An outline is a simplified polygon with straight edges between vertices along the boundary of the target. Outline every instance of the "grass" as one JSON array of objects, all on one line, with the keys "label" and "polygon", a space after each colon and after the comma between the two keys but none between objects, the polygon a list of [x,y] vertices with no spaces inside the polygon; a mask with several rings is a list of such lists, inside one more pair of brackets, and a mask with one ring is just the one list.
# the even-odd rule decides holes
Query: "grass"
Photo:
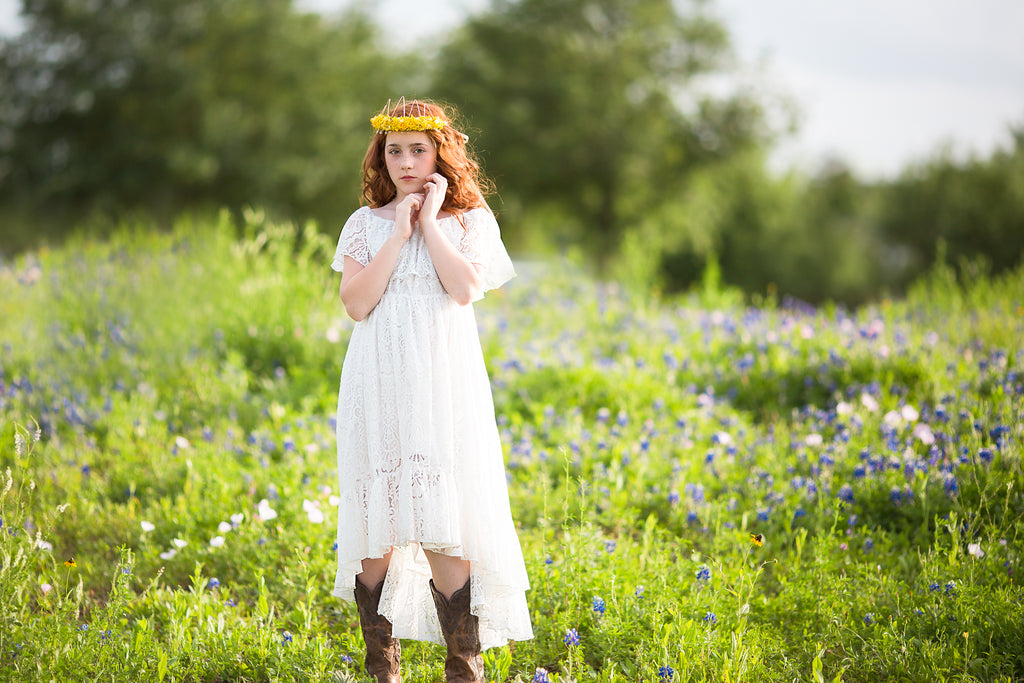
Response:
[{"label": "grass", "polygon": [[[1024,271],[959,288],[948,271],[936,270],[904,299],[855,310],[809,308],[793,302],[744,308],[731,294],[709,291],[658,301],[597,282],[559,262],[522,265],[520,278],[476,305],[509,472],[511,501],[533,586],[528,596],[537,638],[484,653],[490,681],[1021,680],[1024,676],[1024,608],[1018,581],[1022,555],[1024,396]],[[59,250],[31,252],[0,268],[0,680],[360,681],[363,650],[354,605],[333,598],[334,403],[345,344],[352,327],[337,299],[337,277],[327,266],[334,244],[311,229],[273,225],[254,212],[240,238],[228,224],[180,224],[167,234],[129,225],[105,242],[74,240]],[[443,679],[440,646],[405,642],[405,681]]]}]

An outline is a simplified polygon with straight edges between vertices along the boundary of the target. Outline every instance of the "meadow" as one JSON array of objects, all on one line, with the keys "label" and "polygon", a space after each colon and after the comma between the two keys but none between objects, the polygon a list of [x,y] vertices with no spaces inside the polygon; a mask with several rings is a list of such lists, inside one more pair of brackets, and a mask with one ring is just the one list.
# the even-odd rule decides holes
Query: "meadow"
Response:
[{"label": "meadow", "polygon": [[[490,681],[1011,681],[1024,679],[1024,596],[1019,583],[1024,547],[1024,270],[959,286],[949,269],[939,267],[903,297],[854,310],[767,298],[754,306],[713,281],[683,297],[645,295],[591,279],[568,262],[519,263],[520,277],[476,305],[506,457],[510,495],[529,571],[535,639],[484,653]],[[105,240],[77,239],[0,263],[0,680],[191,681],[358,681],[363,653],[355,605],[333,598],[336,471],[333,428],[338,379],[351,323],[337,299],[338,277],[328,267],[335,243],[312,229],[275,224],[253,211],[240,235],[229,221],[180,221],[170,232],[125,225]],[[442,647],[404,642],[404,681],[442,680]]]}]

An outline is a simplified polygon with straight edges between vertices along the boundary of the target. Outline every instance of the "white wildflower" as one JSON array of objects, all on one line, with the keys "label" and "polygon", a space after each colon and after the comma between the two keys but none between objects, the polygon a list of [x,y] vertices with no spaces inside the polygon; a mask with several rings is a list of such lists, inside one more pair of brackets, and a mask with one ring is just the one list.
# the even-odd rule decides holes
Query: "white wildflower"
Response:
[{"label": "white wildflower", "polygon": [[968,553],[972,556],[979,559],[985,555],[985,552],[981,549],[980,544],[976,543],[972,543],[968,545]]},{"label": "white wildflower", "polygon": [[875,412],[879,409],[879,405],[877,401],[874,397],[867,393],[863,393],[860,398],[862,406],[870,412]]},{"label": "white wildflower", "polygon": [[160,553],[159,557],[164,560],[170,560],[174,558],[177,553],[177,549],[172,548],[164,552]]},{"label": "white wildflower", "polygon": [[303,500],[303,508],[307,515],[310,522],[315,524],[319,524],[325,522],[325,517],[320,507],[318,502],[315,501]]},{"label": "white wildflower", "polygon": [[148,521],[144,520],[140,522],[141,529],[142,527],[143,532],[151,532],[155,530],[155,525]]},{"label": "white wildflower", "polygon": [[172,544],[179,549],[183,548],[187,546],[187,541],[180,538],[176,538],[172,540]]},{"label": "white wildflower", "polygon": [[259,503],[257,509],[257,514],[262,521],[269,521],[275,519],[277,516],[277,512],[271,508],[267,499],[262,499]]},{"label": "white wildflower", "polygon": [[222,534],[229,533],[233,528],[230,522],[223,521],[218,524],[218,531]]},{"label": "white wildflower", "polygon": [[908,422],[916,422],[919,417],[919,413],[913,406],[909,405],[904,405],[901,410],[901,417]]},{"label": "white wildflower", "polygon": [[219,547],[223,546],[225,542],[225,538],[219,535],[212,538],[211,537],[210,544],[213,547]]},{"label": "white wildflower", "polygon": [[935,437],[932,431],[928,425],[923,423],[919,423],[915,425],[913,432],[914,437],[926,445],[931,445],[935,443]]}]

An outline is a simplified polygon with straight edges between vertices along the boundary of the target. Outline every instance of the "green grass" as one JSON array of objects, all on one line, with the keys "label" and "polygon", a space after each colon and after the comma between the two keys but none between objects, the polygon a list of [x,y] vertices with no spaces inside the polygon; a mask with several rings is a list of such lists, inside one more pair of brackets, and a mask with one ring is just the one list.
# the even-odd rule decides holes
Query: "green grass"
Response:
[{"label": "green grass", "polygon": [[[908,298],[853,311],[777,304],[744,309],[731,294],[711,292],[658,301],[590,280],[565,263],[523,265],[521,277],[476,305],[510,477],[510,495],[529,571],[535,639],[485,653],[490,681],[550,681],[1024,680],[1024,607],[1019,586],[1024,510],[1024,271],[961,288],[941,269],[915,287]],[[337,299],[337,276],[327,268],[334,242],[311,230],[272,225],[254,213],[241,239],[228,224],[181,224],[169,233],[126,227],[105,243],[77,240],[0,266],[0,680],[361,681],[362,642],[354,605],[332,598],[335,476],[333,418],[341,363],[351,326]],[[405,681],[434,681],[443,678],[440,646],[405,642]]]}]

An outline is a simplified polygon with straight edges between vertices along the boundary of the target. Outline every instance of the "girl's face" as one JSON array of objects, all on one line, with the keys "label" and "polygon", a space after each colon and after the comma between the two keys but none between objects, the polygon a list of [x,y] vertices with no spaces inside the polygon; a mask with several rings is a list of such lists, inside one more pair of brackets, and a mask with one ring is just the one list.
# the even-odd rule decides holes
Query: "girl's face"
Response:
[{"label": "girl's face", "polygon": [[397,190],[396,200],[400,201],[409,194],[422,192],[427,176],[436,172],[437,149],[426,132],[419,131],[411,132],[389,132],[386,139],[384,154],[389,175]]}]

